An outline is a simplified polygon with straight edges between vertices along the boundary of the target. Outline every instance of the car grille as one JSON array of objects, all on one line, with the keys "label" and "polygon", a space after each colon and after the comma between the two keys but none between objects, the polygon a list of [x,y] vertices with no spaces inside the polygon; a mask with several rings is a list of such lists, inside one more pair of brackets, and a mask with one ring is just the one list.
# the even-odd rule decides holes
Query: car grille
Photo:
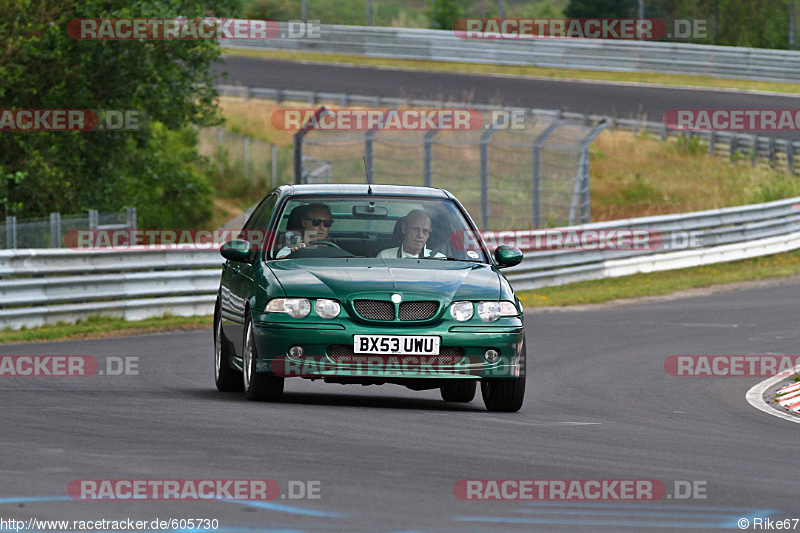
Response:
[{"label": "car grille", "polygon": [[362,317],[373,320],[380,320],[389,321],[394,320],[395,316],[394,305],[391,301],[373,300],[355,300],[354,305],[355,309]]},{"label": "car grille", "polygon": [[[380,300],[354,300],[354,307],[358,314],[367,319],[373,320],[388,321],[395,320],[395,307],[392,302]],[[408,301],[400,303],[398,318],[402,321],[416,321],[429,319],[434,316],[439,307],[439,303],[435,301]]]},{"label": "car grille", "polygon": [[435,301],[410,301],[406,302],[402,302],[399,307],[399,319],[403,321],[420,320],[425,320],[430,318],[435,314],[438,309],[439,304]]}]

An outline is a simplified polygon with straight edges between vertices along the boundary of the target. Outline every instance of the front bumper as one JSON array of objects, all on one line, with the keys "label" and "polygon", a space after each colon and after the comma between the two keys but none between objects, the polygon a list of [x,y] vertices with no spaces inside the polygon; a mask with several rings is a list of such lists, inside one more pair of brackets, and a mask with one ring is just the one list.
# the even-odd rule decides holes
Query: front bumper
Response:
[{"label": "front bumper", "polygon": [[[257,352],[256,371],[286,377],[322,378],[341,381],[361,378],[392,381],[411,379],[448,379],[514,378],[524,375],[525,355],[520,353],[523,345],[523,326],[520,318],[505,318],[502,325],[463,326],[445,322],[439,324],[422,326],[385,326],[369,325],[347,321],[331,322],[282,322],[255,318],[253,324]],[[440,356],[435,356],[353,354],[354,337],[356,335],[434,335],[440,337]],[[490,348],[498,351],[500,355],[498,362],[490,363],[484,359],[484,353]],[[302,346],[305,352],[303,357],[289,357],[289,348],[297,345]],[[272,318],[269,314],[258,318]]]}]

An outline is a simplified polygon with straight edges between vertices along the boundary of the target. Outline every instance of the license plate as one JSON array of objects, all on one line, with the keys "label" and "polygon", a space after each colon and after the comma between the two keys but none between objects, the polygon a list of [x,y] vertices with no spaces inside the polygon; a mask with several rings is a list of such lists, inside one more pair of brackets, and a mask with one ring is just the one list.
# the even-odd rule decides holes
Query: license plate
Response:
[{"label": "license plate", "polygon": [[438,336],[402,336],[380,335],[354,335],[354,352],[366,354],[386,354],[409,355],[438,355],[440,339]]}]

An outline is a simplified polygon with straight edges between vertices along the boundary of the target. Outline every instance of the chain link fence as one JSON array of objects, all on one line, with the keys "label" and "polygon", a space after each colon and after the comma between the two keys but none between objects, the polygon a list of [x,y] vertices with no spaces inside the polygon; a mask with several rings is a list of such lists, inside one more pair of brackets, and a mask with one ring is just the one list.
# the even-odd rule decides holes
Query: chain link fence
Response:
[{"label": "chain link fence", "polygon": [[[355,131],[343,132],[311,130],[302,140],[301,157],[326,163],[328,182],[340,183],[366,182],[365,161],[372,182],[377,184],[422,185],[447,189],[459,198],[482,229],[554,227],[590,221],[588,150],[590,143],[602,130],[606,123],[592,124],[527,114],[519,129],[493,129],[487,119],[484,129],[469,131]],[[298,181],[310,183],[310,173],[305,170]]]},{"label": "chain link fence", "polygon": [[0,223],[0,249],[53,248],[63,248],[76,244],[69,242],[77,230],[98,230],[126,229],[135,230],[137,226],[136,209],[132,207],[122,212],[108,213],[100,213],[96,210],[89,210],[86,215],[62,215],[58,212],[50,213],[50,217],[42,218],[32,218],[19,220],[14,216],[7,216],[4,224]]}]

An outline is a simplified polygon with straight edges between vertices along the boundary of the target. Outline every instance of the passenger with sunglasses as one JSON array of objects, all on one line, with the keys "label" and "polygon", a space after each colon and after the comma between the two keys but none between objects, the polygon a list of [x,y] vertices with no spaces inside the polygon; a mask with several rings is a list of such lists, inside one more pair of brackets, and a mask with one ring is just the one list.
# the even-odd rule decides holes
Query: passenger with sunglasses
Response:
[{"label": "passenger with sunglasses", "polygon": [[329,233],[331,227],[334,221],[329,207],[324,204],[307,204],[294,209],[291,214],[287,226],[287,233],[290,231],[295,231],[302,234],[302,242],[289,246],[285,246],[278,251],[276,255],[276,259],[281,259],[296,251],[306,247],[310,243],[317,241],[325,241]]}]

